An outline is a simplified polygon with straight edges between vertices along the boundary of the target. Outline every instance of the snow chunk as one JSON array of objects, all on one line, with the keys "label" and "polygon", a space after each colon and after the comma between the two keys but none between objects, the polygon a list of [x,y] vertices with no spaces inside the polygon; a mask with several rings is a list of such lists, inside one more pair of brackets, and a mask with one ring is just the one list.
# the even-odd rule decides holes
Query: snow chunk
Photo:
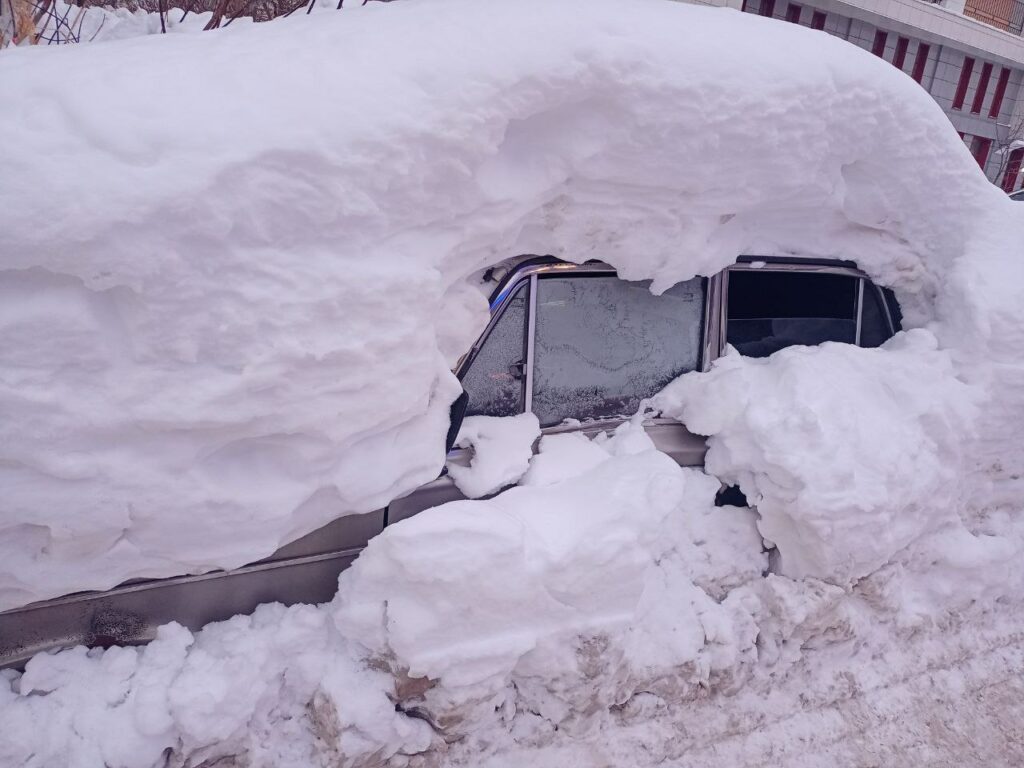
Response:
[{"label": "snow chunk", "polygon": [[922,535],[960,521],[955,511],[978,391],[957,379],[949,354],[936,349],[935,336],[922,329],[900,334],[878,350],[831,343],[815,347],[791,347],[764,359],[745,358],[734,352],[716,361],[708,373],[683,376],[653,399],[652,407],[684,421],[694,433],[709,435],[706,469],[726,482],[738,484],[760,514],[759,529],[779,549],[781,573],[795,578],[815,577],[845,586],[873,572]]},{"label": "snow chunk", "polygon": [[718,602],[731,588],[759,577],[766,564],[752,514],[743,518],[713,505],[719,482],[695,470],[681,468],[658,450],[636,451],[638,425],[627,424],[602,445],[592,444],[591,468],[580,470],[583,438],[555,435],[535,461],[551,465],[560,454],[568,457],[568,469],[560,479],[550,469],[541,484],[514,488],[489,500],[452,502],[385,529],[342,577],[333,615],[341,634],[359,643],[397,676],[422,682],[401,703],[428,713],[447,738],[466,733],[514,701],[564,725],[582,725],[587,714],[623,701],[638,689],[680,692],[698,684],[714,671],[732,668],[751,657],[756,630],[743,606]]},{"label": "snow chunk", "polygon": [[457,447],[473,449],[470,467],[449,463],[448,472],[458,488],[467,498],[474,499],[489,495],[518,481],[528,469],[530,460],[533,455],[533,443],[541,436],[538,418],[532,413],[525,413],[512,417],[473,416],[465,419],[456,440]]}]

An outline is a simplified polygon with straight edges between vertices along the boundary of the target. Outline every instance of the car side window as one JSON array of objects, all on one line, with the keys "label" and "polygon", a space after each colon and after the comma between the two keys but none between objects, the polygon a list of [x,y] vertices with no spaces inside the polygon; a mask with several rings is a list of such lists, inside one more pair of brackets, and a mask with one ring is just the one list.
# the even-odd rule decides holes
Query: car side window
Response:
[{"label": "car side window", "polygon": [[542,276],[537,283],[532,409],[543,427],[564,421],[634,414],[641,400],[656,393],[675,377],[699,367],[705,295],[704,280],[699,278],[676,285],[658,297],[650,293],[650,281],[628,282],[613,276]]},{"label": "car side window", "polygon": [[524,377],[526,330],[526,311],[528,291],[528,284],[524,281],[514,291],[501,308],[501,313],[466,368],[462,376],[463,389],[470,396],[465,415],[509,416],[522,413],[524,409]]},{"label": "car side window", "polygon": [[876,286],[865,280],[862,309],[860,346],[870,348],[881,346],[886,341],[893,335],[882,301],[883,297],[880,290]]},{"label": "car side window", "polygon": [[735,270],[728,273],[727,341],[743,355],[750,357],[766,357],[783,348],[795,345],[815,345],[828,341],[856,343],[859,278],[847,275],[793,271]]}]

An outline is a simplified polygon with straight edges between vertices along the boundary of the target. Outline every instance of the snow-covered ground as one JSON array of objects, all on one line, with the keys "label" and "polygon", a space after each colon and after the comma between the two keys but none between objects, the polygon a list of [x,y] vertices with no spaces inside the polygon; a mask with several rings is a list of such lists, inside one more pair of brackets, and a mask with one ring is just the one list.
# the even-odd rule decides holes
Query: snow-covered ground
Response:
[{"label": "snow-covered ground", "polygon": [[[1024,214],[987,182],[940,110],[913,81],[865,52],[812,30],[736,13],[653,0],[485,4],[459,0],[410,1],[203,34],[145,38],[68,49],[5,51],[0,102],[12,106],[0,120],[0,230],[5,233],[0,275],[0,483],[0,607],[135,578],[242,565],[340,515],[368,511],[438,475],[455,381],[448,368],[487,321],[479,271],[512,255],[535,252],[611,262],[626,279],[652,279],[655,290],[726,267],[742,252],[849,258],[899,295],[909,330],[876,350],[834,344],[784,350],[763,361],[727,354],[709,372],[686,374],[646,405],[710,437],[706,472],[677,466],[632,422],[610,436],[546,435],[531,458],[536,420],[469,420],[461,438],[479,453],[456,480],[473,497],[517,481],[498,496],[444,505],[384,530],[341,578],[336,599],[322,606],[269,606],[195,633],[169,624],[149,646],[41,655],[0,682],[0,765],[263,765],[488,764],[492,765],[817,764],[1014,764],[1019,759],[1024,567],[1024,262],[1020,259]],[[720,481],[740,484],[753,508],[714,507]]]}]

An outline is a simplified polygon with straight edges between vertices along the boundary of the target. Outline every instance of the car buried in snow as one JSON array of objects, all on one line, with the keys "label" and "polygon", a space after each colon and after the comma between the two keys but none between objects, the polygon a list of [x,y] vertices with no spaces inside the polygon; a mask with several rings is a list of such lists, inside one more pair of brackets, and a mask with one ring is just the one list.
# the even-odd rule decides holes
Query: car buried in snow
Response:
[{"label": "car buried in snow", "polygon": [[[465,415],[509,416],[532,411],[546,434],[576,430],[589,435],[613,429],[636,412],[641,403],[683,373],[706,370],[730,345],[743,355],[762,358],[788,346],[836,342],[876,348],[901,329],[900,309],[891,290],[877,286],[851,262],[761,256],[740,258],[736,264],[710,278],[695,277],[654,296],[648,283],[621,280],[610,265],[594,262],[577,265],[550,257],[522,257],[486,274],[495,284],[490,297],[491,321],[455,369],[465,391],[453,406],[448,463],[469,464],[468,450],[453,447],[459,424]],[[463,497],[446,472],[437,479],[372,513],[342,517],[287,545],[265,559],[234,570],[126,583],[108,591],[73,594],[0,613],[0,666],[21,666],[37,652],[72,645],[102,646],[148,642],[160,625],[174,620],[192,629],[250,611],[263,602],[316,603],[332,599],[340,572],[352,563],[366,543],[383,529],[431,507]],[[648,418],[644,425],[656,446],[683,466],[701,466],[706,452],[705,440],[672,419]]]}]

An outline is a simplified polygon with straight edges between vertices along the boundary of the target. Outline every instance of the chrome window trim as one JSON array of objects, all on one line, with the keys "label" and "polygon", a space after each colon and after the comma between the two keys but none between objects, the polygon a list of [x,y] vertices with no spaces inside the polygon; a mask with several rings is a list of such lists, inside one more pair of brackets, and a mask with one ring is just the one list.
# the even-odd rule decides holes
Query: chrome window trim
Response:
[{"label": "chrome window trim", "polygon": [[708,371],[714,359],[721,355],[719,340],[720,336],[720,314],[714,310],[721,305],[723,298],[723,274],[719,272],[708,279],[705,300],[704,316],[702,360],[701,371]]},{"label": "chrome window trim", "polygon": [[532,273],[529,278],[528,306],[526,328],[526,345],[524,387],[524,413],[532,413],[533,388],[535,349],[535,340],[538,273]]}]

